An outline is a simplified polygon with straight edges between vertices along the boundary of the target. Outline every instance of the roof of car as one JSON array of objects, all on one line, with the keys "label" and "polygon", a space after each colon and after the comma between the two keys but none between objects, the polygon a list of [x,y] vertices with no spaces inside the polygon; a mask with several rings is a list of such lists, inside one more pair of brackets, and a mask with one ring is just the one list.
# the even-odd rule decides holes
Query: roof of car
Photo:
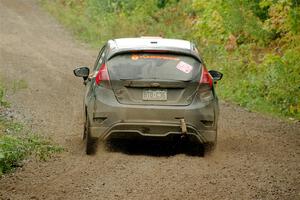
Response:
[{"label": "roof of car", "polygon": [[110,58],[117,54],[124,52],[137,51],[162,51],[173,52],[182,53],[194,56],[195,57],[199,60],[200,60],[200,58],[198,54],[198,52],[194,44],[189,41],[185,40],[175,39],[169,39],[158,37],[142,37],[138,38],[122,38],[111,40],[108,41],[109,47],[109,56]]}]

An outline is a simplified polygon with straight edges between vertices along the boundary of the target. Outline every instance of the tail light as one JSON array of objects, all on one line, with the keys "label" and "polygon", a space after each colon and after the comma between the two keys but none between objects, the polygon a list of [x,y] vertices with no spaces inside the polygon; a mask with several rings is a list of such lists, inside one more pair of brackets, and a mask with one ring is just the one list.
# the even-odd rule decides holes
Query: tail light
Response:
[{"label": "tail light", "polygon": [[198,93],[201,100],[208,101],[212,99],[213,99],[212,86],[213,88],[213,80],[207,69],[203,64],[202,67],[202,72],[201,77],[199,83],[199,88]]},{"label": "tail light", "polygon": [[110,86],[109,81],[110,79],[109,78],[108,69],[107,71],[107,66],[104,64],[103,63],[99,70],[95,78],[95,81],[97,85],[102,85],[107,88]]},{"label": "tail light", "polygon": [[212,78],[207,69],[204,64],[202,67],[202,73],[201,78],[199,83],[202,84],[207,84],[211,89],[213,85],[213,81]]}]

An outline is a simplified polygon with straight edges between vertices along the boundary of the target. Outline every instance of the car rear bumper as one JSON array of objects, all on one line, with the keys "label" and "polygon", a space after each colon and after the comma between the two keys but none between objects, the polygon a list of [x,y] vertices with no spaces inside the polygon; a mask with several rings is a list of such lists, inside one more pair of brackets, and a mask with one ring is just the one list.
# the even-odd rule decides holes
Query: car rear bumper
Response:
[{"label": "car rear bumper", "polygon": [[[100,91],[102,94],[97,96],[88,106],[88,116],[91,123],[90,132],[91,136],[106,140],[110,138],[122,138],[139,136],[155,138],[165,138],[169,136],[186,134],[202,143],[212,142],[216,141],[218,106],[216,99],[208,102],[201,102],[196,100],[187,106],[156,106],[130,105],[120,104],[114,97],[114,93],[110,90],[104,89]],[[184,119],[186,126],[186,133],[183,133],[182,124],[179,119]]]},{"label": "car rear bumper", "polygon": [[105,140],[115,138],[130,138],[143,136],[141,137],[147,137],[152,139],[157,138],[167,138],[170,136],[180,135],[185,136],[191,136],[195,140],[201,143],[215,142],[216,136],[216,130],[202,130],[200,131],[193,127],[189,125],[187,127],[187,133],[182,133],[180,124],[175,124],[153,123],[135,123],[131,122],[129,123],[123,122],[119,122],[121,123],[116,123],[109,128],[105,127],[91,127],[91,134],[93,137],[97,137]]}]

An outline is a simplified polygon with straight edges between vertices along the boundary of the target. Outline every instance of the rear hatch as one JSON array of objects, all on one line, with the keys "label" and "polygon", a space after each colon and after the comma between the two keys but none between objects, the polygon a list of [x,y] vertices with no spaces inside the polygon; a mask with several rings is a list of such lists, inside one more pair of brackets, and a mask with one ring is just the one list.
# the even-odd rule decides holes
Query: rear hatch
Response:
[{"label": "rear hatch", "polygon": [[117,99],[120,103],[125,104],[157,105],[187,105],[191,103],[196,94],[200,79],[201,65],[199,61],[191,56],[171,54],[153,53],[128,53],[115,56],[107,62],[107,66],[112,88]]}]

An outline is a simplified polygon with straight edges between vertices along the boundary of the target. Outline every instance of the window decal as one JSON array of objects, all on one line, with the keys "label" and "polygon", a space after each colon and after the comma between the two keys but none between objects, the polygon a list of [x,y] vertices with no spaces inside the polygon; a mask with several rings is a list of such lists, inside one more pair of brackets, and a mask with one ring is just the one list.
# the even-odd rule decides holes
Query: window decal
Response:
[{"label": "window decal", "polygon": [[187,63],[186,63],[182,61],[181,61],[177,64],[176,68],[181,71],[188,74],[189,73],[193,70],[193,67]]},{"label": "window decal", "polygon": [[131,58],[133,60],[138,60],[139,59],[139,55],[132,55]]},{"label": "window decal", "polygon": [[175,57],[169,56],[153,55],[139,55],[133,54],[131,57],[132,60],[145,59],[154,59],[169,60],[178,60],[180,59]]}]

